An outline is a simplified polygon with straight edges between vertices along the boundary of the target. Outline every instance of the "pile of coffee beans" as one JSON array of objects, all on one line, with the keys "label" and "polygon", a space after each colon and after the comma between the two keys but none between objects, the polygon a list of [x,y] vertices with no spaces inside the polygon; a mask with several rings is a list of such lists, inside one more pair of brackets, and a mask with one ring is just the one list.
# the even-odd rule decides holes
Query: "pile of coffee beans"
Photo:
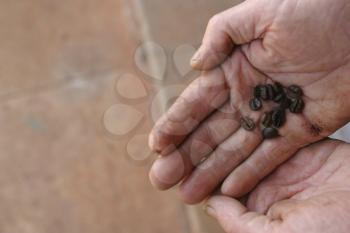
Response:
[{"label": "pile of coffee beans", "polygon": [[[250,109],[254,111],[259,111],[263,106],[263,101],[274,101],[277,105],[271,111],[265,112],[261,119],[262,133],[264,139],[269,139],[274,138],[279,136],[278,129],[284,125],[286,121],[286,111],[288,108],[291,113],[301,113],[303,110],[305,105],[303,99],[302,100],[303,93],[302,89],[298,85],[293,85],[286,88],[279,83],[275,83],[273,84],[259,85],[254,88],[254,96],[249,102]],[[251,118],[247,117],[243,117],[241,120],[241,125],[245,130],[251,131],[256,128],[256,124]]]}]

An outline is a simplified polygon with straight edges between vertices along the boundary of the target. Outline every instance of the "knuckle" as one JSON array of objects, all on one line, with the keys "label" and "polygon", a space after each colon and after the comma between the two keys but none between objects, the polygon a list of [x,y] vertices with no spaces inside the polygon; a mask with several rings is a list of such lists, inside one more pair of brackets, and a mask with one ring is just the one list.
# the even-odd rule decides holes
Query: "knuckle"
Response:
[{"label": "knuckle", "polygon": [[209,21],[209,27],[211,27],[219,25],[222,21],[222,16],[221,14],[217,14],[213,16],[212,16],[210,20]]}]

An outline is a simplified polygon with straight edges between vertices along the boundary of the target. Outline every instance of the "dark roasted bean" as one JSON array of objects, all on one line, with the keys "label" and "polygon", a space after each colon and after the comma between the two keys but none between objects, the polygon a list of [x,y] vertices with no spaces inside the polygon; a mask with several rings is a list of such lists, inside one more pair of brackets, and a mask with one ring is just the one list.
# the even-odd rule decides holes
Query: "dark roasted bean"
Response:
[{"label": "dark roasted bean", "polygon": [[301,97],[303,95],[303,91],[302,90],[299,86],[295,85],[291,85],[293,86],[289,86],[287,89],[287,93],[288,97],[293,98],[291,99],[296,99]]},{"label": "dark roasted bean", "polygon": [[291,103],[289,107],[290,112],[295,113],[301,113],[303,110],[305,105],[303,100],[301,99],[293,99],[292,98]]},{"label": "dark roasted bean", "polygon": [[269,98],[268,93],[267,86],[260,86],[259,90],[260,88],[260,98],[264,100],[268,100],[268,96]]},{"label": "dark roasted bean", "polygon": [[291,101],[289,98],[285,97],[281,100],[280,104],[280,108],[283,109],[288,109],[290,105]]},{"label": "dark roasted bean", "polygon": [[252,131],[254,130],[256,126],[254,122],[251,118],[247,117],[242,117],[241,120],[241,125],[244,129],[248,131]]},{"label": "dark roasted bean", "polygon": [[283,93],[284,91],[283,87],[280,83],[276,82],[276,84],[275,82],[273,86],[274,90],[274,91],[276,95],[279,94]]},{"label": "dark roasted bean", "polygon": [[274,88],[273,85],[269,84],[267,86],[266,84],[267,90],[268,100],[273,100],[275,96]]},{"label": "dark roasted bean", "polygon": [[249,105],[251,109],[251,110],[256,111],[257,111],[262,108],[262,102],[261,100],[257,98],[254,98],[250,100]]},{"label": "dark roasted bean", "polygon": [[262,131],[262,135],[264,139],[270,139],[275,138],[279,136],[278,130],[274,128],[268,127],[269,128],[264,128]]},{"label": "dark roasted bean", "polygon": [[278,108],[273,111],[272,112],[271,119],[272,117],[272,125],[277,128],[279,128],[283,126],[286,120],[286,115],[284,109],[283,109]]},{"label": "dark roasted bean", "polygon": [[261,85],[259,85],[255,87],[254,90],[254,97],[256,98],[260,98],[261,96],[260,95],[261,91],[260,93],[261,89],[260,91]]},{"label": "dark roasted bean", "polygon": [[261,124],[265,127],[270,127],[272,124],[272,112],[265,112],[262,118]]},{"label": "dark roasted bean", "polygon": [[275,96],[273,100],[274,102],[279,103],[284,99],[286,98],[286,97],[285,93],[281,92],[283,93],[280,93],[276,95]]}]

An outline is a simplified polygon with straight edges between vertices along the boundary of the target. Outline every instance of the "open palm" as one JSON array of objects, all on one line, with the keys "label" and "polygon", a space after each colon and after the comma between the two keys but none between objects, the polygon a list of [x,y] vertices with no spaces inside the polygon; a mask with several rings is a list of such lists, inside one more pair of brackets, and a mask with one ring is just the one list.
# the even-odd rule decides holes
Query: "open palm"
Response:
[{"label": "open palm", "polygon": [[264,181],[249,195],[247,207],[243,206],[240,202],[227,197],[219,196],[212,197],[208,202],[208,211],[213,217],[217,218],[228,233],[272,233],[276,232],[297,233],[302,233],[306,232],[313,233],[345,233],[349,232],[350,224],[348,220],[350,217],[350,172],[348,168],[350,165],[350,145],[337,141],[327,140],[312,145],[298,152],[294,157],[279,168]]},{"label": "open palm", "polygon": [[[306,1],[294,0],[248,0],[242,4],[216,16],[210,22],[203,43],[192,63],[193,66],[206,71],[188,87],[166,114],[157,122],[150,136],[150,145],[152,149],[164,155],[155,162],[150,173],[151,182],[160,189],[167,189],[181,182],[180,194],[187,203],[197,203],[203,200],[221,184],[222,193],[235,197],[240,197],[252,190],[258,182],[302,147],[329,135],[347,122],[350,115],[348,99],[350,94],[350,80],[348,76],[350,68],[350,4],[345,0],[310,0]],[[285,86],[296,84],[302,87],[304,92],[305,109],[301,115],[287,113],[287,122],[279,131],[281,137],[271,140],[263,140],[258,126],[252,133],[240,128],[240,118],[248,116],[258,124],[265,110],[270,109],[274,104],[266,104],[263,110],[255,113],[249,109],[248,102],[256,85],[277,82]]]}]

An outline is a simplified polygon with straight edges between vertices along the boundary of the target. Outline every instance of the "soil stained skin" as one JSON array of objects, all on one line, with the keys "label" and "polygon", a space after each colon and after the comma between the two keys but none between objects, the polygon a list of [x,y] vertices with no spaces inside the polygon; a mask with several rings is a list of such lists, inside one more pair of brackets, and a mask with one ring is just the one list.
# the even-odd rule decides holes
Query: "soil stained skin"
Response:
[{"label": "soil stained skin", "polygon": [[311,124],[309,130],[310,134],[316,137],[317,136],[318,136],[323,132],[323,128],[317,124]]}]

